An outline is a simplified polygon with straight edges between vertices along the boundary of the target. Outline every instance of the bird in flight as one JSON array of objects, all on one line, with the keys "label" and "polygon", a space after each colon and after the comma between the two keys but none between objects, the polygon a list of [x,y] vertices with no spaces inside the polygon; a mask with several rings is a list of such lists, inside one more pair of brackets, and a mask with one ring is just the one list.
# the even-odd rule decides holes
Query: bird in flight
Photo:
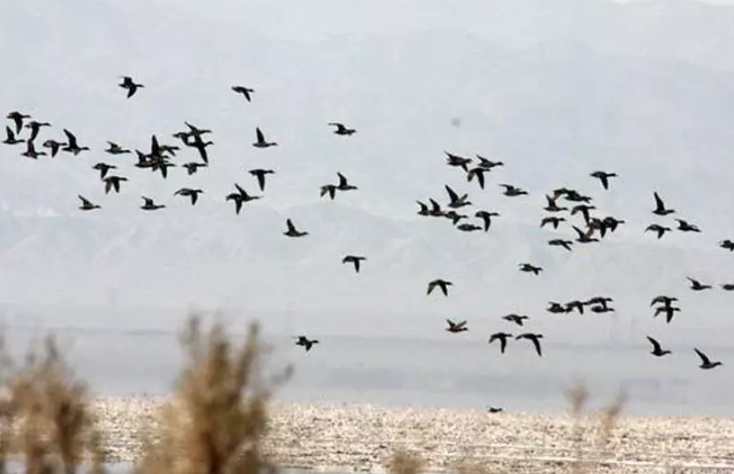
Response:
[{"label": "bird in flight", "polygon": [[297,346],[301,346],[305,348],[306,352],[310,351],[311,349],[314,345],[319,343],[319,340],[313,339],[309,340],[306,336],[301,335],[296,338],[297,339],[296,344]]},{"label": "bird in flight", "polygon": [[649,336],[646,336],[648,340],[649,340],[653,347],[651,354],[657,357],[661,357],[667,354],[673,353],[669,350],[663,350],[661,346],[657,340]]},{"label": "bird in flight", "polygon": [[714,368],[718,366],[723,365],[723,363],[719,361],[713,362],[710,361],[709,357],[698,349],[694,347],[694,350],[700,358],[702,362],[699,367],[706,370]]},{"label": "bird in flight", "polygon": [[453,333],[457,333],[461,332],[468,331],[468,328],[466,327],[467,321],[465,320],[457,323],[449,319],[446,319],[446,320],[448,324],[448,328],[446,328],[446,331]]},{"label": "bird in flight", "polygon": [[448,286],[452,286],[454,284],[449,281],[441,279],[437,279],[428,283],[427,295],[430,295],[436,287],[440,288],[444,295],[448,297]]},{"label": "bird in flight", "polygon": [[345,136],[350,136],[355,133],[356,133],[356,129],[346,127],[344,124],[337,122],[329,122],[328,125],[336,127],[334,131],[335,134]]},{"label": "bird in flight", "polygon": [[251,102],[251,94],[254,93],[254,89],[239,85],[237,86],[232,86],[230,89],[236,93],[240,94],[249,102]]},{"label": "bird in flight", "polygon": [[143,84],[135,83],[131,77],[127,76],[120,76],[124,80],[118,86],[124,89],[127,89],[127,98],[131,98],[136,92],[140,88],[144,88],[145,86]]},{"label": "bird in flight", "polygon": [[358,273],[360,272],[360,268],[361,264],[360,262],[366,260],[367,258],[363,256],[349,255],[348,255],[343,258],[342,263],[346,264],[347,263],[352,263],[354,266],[355,272]]}]

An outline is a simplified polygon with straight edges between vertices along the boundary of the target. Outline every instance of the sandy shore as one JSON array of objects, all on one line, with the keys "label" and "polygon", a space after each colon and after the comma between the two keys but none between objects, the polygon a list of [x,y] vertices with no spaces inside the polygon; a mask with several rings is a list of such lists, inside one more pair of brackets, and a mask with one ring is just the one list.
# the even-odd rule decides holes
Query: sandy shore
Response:
[{"label": "sandy shore", "polygon": [[[267,445],[281,466],[326,471],[384,471],[392,453],[397,449],[405,448],[422,456],[430,471],[456,471],[460,465],[481,465],[491,472],[565,472],[575,458],[579,444],[574,442],[574,419],[570,416],[542,416],[518,413],[489,414],[483,411],[392,409],[361,405],[326,406],[318,405],[276,404],[271,408],[272,428]],[[599,445],[599,419],[587,418],[582,442],[585,459],[603,462],[592,471],[625,473],[670,472],[676,467],[685,472],[734,472],[734,418],[695,418],[623,417],[618,421],[607,446]],[[142,421],[155,425],[158,409],[165,400],[160,398],[100,398],[96,403],[103,429],[108,435],[113,461],[131,461],[140,446],[139,429]]]}]

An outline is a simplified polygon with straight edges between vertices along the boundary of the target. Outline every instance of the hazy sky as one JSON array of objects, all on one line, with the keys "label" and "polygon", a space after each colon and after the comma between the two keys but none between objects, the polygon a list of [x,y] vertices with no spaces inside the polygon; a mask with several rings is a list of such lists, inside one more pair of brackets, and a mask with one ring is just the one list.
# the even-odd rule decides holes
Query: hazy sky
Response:
[{"label": "hazy sky", "polygon": [[[127,307],[175,310],[191,305],[262,311],[279,324],[302,324],[338,332],[434,333],[446,316],[477,319],[490,328],[503,313],[522,312],[543,315],[548,302],[609,293],[618,300],[620,317],[650,325],[648,302],[659,291],[678,294],[707,318],[684,318],[669,330],[682,336],[701,332],[715,340],[717,324],[734,324],[726,311],[731,295],[718,290],[705,296],[688,291],[686,275],[717,285],[734,280],[734,270],[715,242],[734,234],[731,202],[711,197],[728,195],[734,174],[728,163],[734,142],[728,123],[734,111],[734,19],[708,6],[693,23],[678,2],[662,2],[658,11],[565,0],[544,9],[538,1],[468,2],[450,19],[444,3],[404,2],[416,15],[394,15],[390,1],[374,1],[362,10],[328,0],[306,10],[297,1],[275,9],[270,2],[252,2],[252,11],[242,12],[239,2],[218,2],[215,10],[197,2],[81,1],[70,3],[14,0],[0,3],[0,55],[16,72],[5,80],[0,96],[3,110],[22,109],[54,124],[42,137],[62,138],[61,128],[74,130],[93,152],[36,161],[18,158],[21,148],[0,147],[0,295],[7,304],[61,308],[86,307],[94,322],[97,308]],[[564,184],[593,195],[600,215],[615,215],[628,221],[610,240],[569,253],[546,245],[553,233],[538,228],[546,193]],[[133,168],[131,160],[103,154],[106,139],[145,151],[154,132],[170,143],[186,119],[213,129],[212,167],[192,177],[175,168],[168,180]],[[472,196],[471,214],[480,208],[502,212],[489,233],[461,234],[448,223],[418,217],[416,201],[433,197],[446,204],[445,183]],[[705,229],[701,237],[674,233],[659,241],[643,231],[652,221],[652,191],[657,189],[680,214]],[[492,172],[485,191],[445,164],[444,149],[469,156],[478,153],[506,161],[506,168]],[[276,168],[263,198],[237,216],[224,198],[237,182],[256,192],[255,181],[246,171],[256,167]],[[115,159],[128,181],[120,195],[105,195],[92,163]],[[318,195],[319,186],[335,180],[339,170],[361,188],[325,203]],[[451,298],[425,297],[426,282],[442,276],[456,282]],[[147,86],[130,101],[115,84],[123,73],[134,76]],[[195,209],[172,193],[185,184],[206,190]],[[252,149],[256,125],[281,144],[273,150]],[[607,193],[588,174],[604,168],[620,174]],[[349,252],[370,257],[359,276],[340,261]],[[530,190],[531,196],[516,199],[503,196],[498,185],[507,181]],[[311,235],[299,242],[282,237],[288,217]],[[335,120],[355,126],[359,133],[349,138],[335,136],[326,123]],[[140,212],[141,195],[150,195],[169,207],[155,214]],[[77,193],[104,205],[96,214],[79,213]],[[250,105],[228,88],[238,82],[257,88]],[[516,270],[521,261],[533,261],[547,270],[535,279]],[[120,322],[128,325],[157,323],[140,311]],[[89,29],[78,29],[78,18],[93,16]],[[565,226],[559,235],[575,239],[574,229]],[[588,324],[603,333],[607,326],[596,319]],[[181,151],[181,162],[196,158],[189,149]]]}]

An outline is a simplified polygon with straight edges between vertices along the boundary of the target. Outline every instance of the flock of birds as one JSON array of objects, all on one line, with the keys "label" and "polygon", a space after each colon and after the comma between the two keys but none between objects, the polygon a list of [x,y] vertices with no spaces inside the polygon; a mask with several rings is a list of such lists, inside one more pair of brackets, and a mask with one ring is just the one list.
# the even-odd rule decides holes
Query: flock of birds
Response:
[{"label": "flock of birds", "polygon": [[[545,195],[547,204],[543,209],[547,214],[540,220],[540,227],[551,227],[556,231],[563,222],[570,225],[577,235],[577,239],[551,238],[546,244],[570,251],[578,244],[598,243],[626,222],[615,217],[594,215],[593,198],[563,186]],[[52,124],[37,121],[29,115],[14,110],[6,116],[13,124],[6,126],[6,137],[3,143],[9,145],[25,144],[25,151],[20,154],[33,160],[45,156],[55,157],[60,151],[76,155],[91,149],[80,145],[76,135],[64,128],[65,142],[47,138],[41,146],[50,152],[38,151],[35,144],[41,129]],[[494,217],[499,217],[500,213],[480,209],[468,214],[461,212],[472,204],[467,193],[460,194],[446,184],[447,203],[443,205],[435,198],[417,202],[420,216],[447,220],[460,232],[489,232]],[[178,166],[172,160],[180,150],[180,146],[161,143],[153,134],[149,152],[134,149],[137,160],[134,167],[160,173],[163,179],[167,178],[169,168]],[[172,134],[183,146],[195,149],[201,159],[180,164],[190,176],[209,166],[208,148],[213,142],[202,138],[213,132],[184,121],[186,129]],[[479,155],[474,159],[446,152],[446,165],[463,171],[467,182],[476,182],[480,189],[485,188],[487,174],[504,165],[502,161],[492,161]],[[526,340],[532,343],[538,356],[542,356],[542,334],[520,330],[530,318],[526,315],[509,314],[501,318],[522,332],[516,335],[503,331],[491,334],[488,344],[498,343],[500,352],[504,354],[509,340]],[[586,300],[575,300],[564,303],[551,301],[546,310],[551,313],[568,313],[576,311],[582,315],[586,308],[595,313],[613,312],[613,297],[597,296]],[[117,173],[117,164],[100,162],[90,167],[98,172],[106,194],[120,193],[122,184],[129,179]],[[682,311],[675,296],[659,295],[652,299],[653,318],[663,313],[670,324],[676,312]],[[337,173],[338,181],[320,186],[320,197],[334,200],[337,193],[357,190],[342,173]],[[264,197],[249,193],[235,182],[235,190],[224,198],[234,203],[234,211],[239,214],[244,204]],[[427,296],[439,292],[448,297],[452,282],[441,278],[428,282]],[[667,206],[658,193],[653,192],[655,206],[651,214],[664,218],[677,212]],[[248,171],[256,180],[260,192],[265,192],[266,176],[276,174],[272,169],[256,168]],[[616,173],[598,170],[590,174],[607,192]],[[173,194],[189,200],[195,206],[203,189],[182,187]],[[145,85],[134,82],[131,77],[123,76],[119,87],[127,90],[127,99],[132,97]],[[286,219],[284,235],[289,238],[302,238],[310,234],[299,229],[291,219]],[[367,257],[360,255],[345,255],[341,261],[359,273]],[[264,149],[277,146],[277,142],[268,141],[259,126],[255,131],[254,147]],[[723,364],[719,361],[713,361],[698,348],[692,348],[700,359],[700,369],[711,369]],[[658,240],[675,229],[669,225],[652,223],[644,231],[655,233]],[[500,184],[506,197],[513,198],[529,195],[527,191],[511,184]],[[655,338],[647,336],[653,356],[661,357],[671,354]],[[336,135],[349,137],[357,131],[339,122],[328,122]],[[454,334],[468,331],[467,321],[447,320],[447,331]],[[146,196],[141,196],[143,211],[157,211],[167,207]],[[133,154],[131,150],[109,141],[106,153],[115,156]],[[232,91],[251,103],[255,89],[243,86],[231,86]],[[309,352],[319,341],[303,335],[296,337],[296,344]],[[683,219],[675,218],[679,232],[701,232],[698,227]],[[518,270],[537,276],[543,271],[542,267],[523,261]],[[101,209],[99,205],[79,194],[81,211]],[[693,291],[711,290],[713,286],[688,277]],[[734,252],[734,241],[727,239],[718,243],[721,248]],[[723,290],[734,291],[734,284],[721,284]],[[21,136],[25,128],[29,131],[26,137]],[[574,215],[580,220],[572,223]]]}]

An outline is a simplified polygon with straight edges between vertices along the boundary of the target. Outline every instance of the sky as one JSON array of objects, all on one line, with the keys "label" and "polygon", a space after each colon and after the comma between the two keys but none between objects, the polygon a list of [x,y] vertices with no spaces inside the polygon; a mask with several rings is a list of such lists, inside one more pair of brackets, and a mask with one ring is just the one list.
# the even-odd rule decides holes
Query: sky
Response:
[{"label": "sky", "polygon": [[[204,9],[202,2],[82,0],[63,4],[49,0],[9,0],[0,4],[0,56],[13,72],[0,91],[2,110],[24,110],[54,125],[40,136],[62,138],[62,127],[73,130],[92,152],[35,161],[18,157],[21,147],[0,147],[0,294],[7,322],[168,328],[190,307],[258,315],[282,332],[307,328],[320,332],[443,336],[444,318],[471,319],[484,332],[500,326],[500,316],[512,312],[531,313],[541,331],[555,326],[544,310],[549,302],[609,294],[617,300],[618,317],[631,327],[650,328],[674,338],[721,343],[733,325],[727,309],[734,292],[691,293],[686,275],[717,285],[734,281],[733,258],[715,244],[734,235],[733,204],[726,200],[734,175],[729,163],[734,143],[729,124],[734,108],[734,10],[685,0],[623,6],[600,0],[527,0],[467,1],[460,10],[443,2],[400,1],[401,12],[386,1],[348,4],[334,0],[303,4],[225,1]],[[626,219],[618,232],[602,243],[567,252],[546,245],[555,233],[538,228],[546,193],[567,184],[593,196],[599,213]],[[192,177],[175,168],[168,180],[132,167],[132,160],[103,154],[107,139],[131,148],[147,149],[153,133],[169,144],[185,120],[213,129],[212,166]],[[490,233],[461,234],[448,223],[416,216],[416,200],[446,200],[444,184],[469,193],[475,209],[499,210]],[[681,214],[704,230],[700,236],[673,233],[658,241],[642,231],[652,222],[676,223],[651,216],[653,189]],[[505,167],[490,173],[485,191],[445,164],[446,150],[471,157],[478,153],[505,162]],[[236,182],[257,193],[249,168],[273,167],[263,199],[247,205],[239,217],[224,199]],[[662,292],[679,295],[686,314],[669,327],[652,319],[648,300]],[[115,162],[129,179],[120,195],[105,195],[92,164],[102,161]],[[581,324],[569,318],[557,338],[607,337],[611,320],[597,317]],[[329,202],[319,197],[319,186],[334,181],[339,170],[360,188]],[[449,298],[425,294],[427,281],[441,277],[455,282]],[[115,83],[128,73],[147,85],[129,101]],[[195,208],[172,193],[189,184],[205,190]],[[280,146],[262,151],[251,147],[257,125]],[[347,252],[369,256],[359,276],[340,261]],[[599,168],[619,173],[607,192],[588,174]],[[508,181],[531,191],[528,197],[506,198],[498,185]],[[287,217],[311,234],[291,241],[282,235]],[[326,123],[339,120],[359,130],[351,137],[337,137]],[[140,211],[142,194],[169,206],[156,214]],[[255,87],[252,104],[235,95],[228,87],[239,83]],[[104,206],[91,214],[77,210],[79,193]],[[537,279],[516,270],[526,260],[546,268]],[[177,164],[197,158],[191,150],[183,150]],[[574,238],[574,231],[566,225],[558,235]]]}]

